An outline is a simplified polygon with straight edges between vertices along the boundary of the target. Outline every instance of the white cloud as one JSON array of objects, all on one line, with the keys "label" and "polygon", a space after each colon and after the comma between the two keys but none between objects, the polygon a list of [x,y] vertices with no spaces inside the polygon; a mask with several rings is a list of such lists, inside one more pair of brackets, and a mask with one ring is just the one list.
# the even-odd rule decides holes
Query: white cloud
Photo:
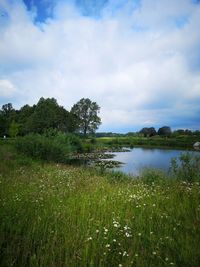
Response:
[{"label": "white cloud", "polygon": [[[187,106],[188,114],[194,100],[200,97],[200,67],[193,71],[193,67],[200,43],[200,8],[189,1],[156,1],[144,0],[142,6],[131,13],[127,11],[127,6],[116,14],[111,16],[108,6],[102,17],[98,19],[83,16],[71,5],[62,2],[55,7],[53,19],[37,26],[32,22],[32,18],[23,5],[18,4],[6,7],[10,17],[9,21],[6,26],[1,29],[2,36],[0,46],[0,74],[12,84],[13,88],[20,88],[20,92],[13,89],[12,94],[16,93],[16,105],[31,104],[36,103],[41,96],[48,97],[55,97],[59,104],[63,105],[68,109],[82,97],[88,97],[98,102],[101,107],[101,113],[103,125],[103,129],[112,129],[112,125],[122,125],[130,128],[135,126],[149,124],[164,124],[167,119],[166,112],[173,118],[173,113],[184,115],[183,109]],[[177,28],[169,19],[187,16],[187,23]],[[145,28],[142,30],[134,30],[135,25]],[[193,108],[194,116],[198,109],[197,103]],[[3,88],[4,96],[6,91]]]},{"label": "white cloud", "polygon": [[12,97],[16,91],[16,89],[14,85],[8,80],[0,80],[0,98],[5,98]]}]

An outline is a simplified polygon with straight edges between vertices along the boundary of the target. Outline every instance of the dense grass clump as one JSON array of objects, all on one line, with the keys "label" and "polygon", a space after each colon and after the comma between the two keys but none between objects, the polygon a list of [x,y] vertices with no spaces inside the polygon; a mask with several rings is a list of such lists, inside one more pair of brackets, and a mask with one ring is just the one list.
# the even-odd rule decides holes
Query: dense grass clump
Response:
[{"label": "dense grass clump", "polygon": [[191,182],[200,181],[200,156],[198,155],[193,155],[188,153],[184,153],[183,155],[182,153],[178,159],[176,158],[172,159],[171,163],[170,172],[172,176],[176,179],[184,181]]},{"label": "dense grass clump", "polygon": [[155,181],[153,181],[153,172],[145,179],[134,179],[118,173],[97,172],[93,169],[80,168],[58,164],[47,164],[23,160],[15,152],[12,148],[0,148],[0,266],[39,267],[69,267],[74,266],[113,267],[127,266],[146,267],[165,266],[198,267],[200,260],[200,253],[198,245],[200,241],[200,187],[198,182],[191,183],[174,180],[168,180],[164,183],[159,182],[158,173]]},{"label": "dense grass clump", "polygon": [[80,140],[81,139],[76,136],[71,134],[65,134],[58,132],[57,132],[53,134],[51,132],[47,132],[47,133],[43,135],[35,134],[30,134],[24,137],[16,139],[15,144],[16,149],[20,152],[25,154],[26,155],[36,159],[45,160],[55,162],[63,162],[61,163],[67,162],[68,156],[71,153],[77,151],[82,151],[82,144]]}]

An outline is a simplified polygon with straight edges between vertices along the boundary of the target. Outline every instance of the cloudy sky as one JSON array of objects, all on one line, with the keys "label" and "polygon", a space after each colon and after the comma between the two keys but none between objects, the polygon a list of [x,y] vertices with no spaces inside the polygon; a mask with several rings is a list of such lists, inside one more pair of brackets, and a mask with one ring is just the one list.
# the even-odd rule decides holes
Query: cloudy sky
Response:
[{"label": "cloudy sky", "polygon": [[99,104],[101,108],[100,116],[103,120],[99,131],[105,131],[126,132],[139,130],[143,127],[153,126],[157,128],[167,124],[174,129],[181,128],[200,129],[200,2],[196,0],[23,0],[0,0],[0,105],[10,102],[17,109],[28,103],[30,105],[37,103],[40,97],[53,97],[68,110],[81,98],[89,98]]}]

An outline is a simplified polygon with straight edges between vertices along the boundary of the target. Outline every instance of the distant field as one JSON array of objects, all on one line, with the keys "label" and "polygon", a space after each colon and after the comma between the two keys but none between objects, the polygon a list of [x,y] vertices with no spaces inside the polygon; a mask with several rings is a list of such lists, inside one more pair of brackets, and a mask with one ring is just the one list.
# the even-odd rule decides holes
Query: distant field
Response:
[{"label": "distant field", "polygon": [[199,138],[197,137],[191,137],[181,136],[178,138],[167,138],[156,136],[148,138],[142,137],[98,137],[97,139],[97,143],[104,144],[104,145],[117,146],[117,145],[121,146],[125,145],[130,146],[142,146],[161,147],[184,148],[189,149],[193,149],[193,144],[199,140]]}]

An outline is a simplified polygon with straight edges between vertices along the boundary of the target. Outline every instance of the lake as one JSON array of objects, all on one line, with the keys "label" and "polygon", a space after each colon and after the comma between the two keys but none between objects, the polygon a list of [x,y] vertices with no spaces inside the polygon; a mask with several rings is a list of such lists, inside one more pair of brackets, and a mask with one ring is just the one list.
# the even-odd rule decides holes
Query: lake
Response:
[{"label": "lake", "polygon": [[115,168],[115,170],[118,170],[128,174],[138,175],[143,168],[153,168],[160,169],[166,172],[169,170],[170,163],[172,158],[181,156],[180,155],[180,154],[185,153],[196,154],[200,155],[200,152],[193,151],[177,150],[168,149],[150,148],[134,148],[129,150],[131,151],[129,152],[117,152],[113,153],[115,156],[113,160],[119,161],[125,163],[119,167]]}]

